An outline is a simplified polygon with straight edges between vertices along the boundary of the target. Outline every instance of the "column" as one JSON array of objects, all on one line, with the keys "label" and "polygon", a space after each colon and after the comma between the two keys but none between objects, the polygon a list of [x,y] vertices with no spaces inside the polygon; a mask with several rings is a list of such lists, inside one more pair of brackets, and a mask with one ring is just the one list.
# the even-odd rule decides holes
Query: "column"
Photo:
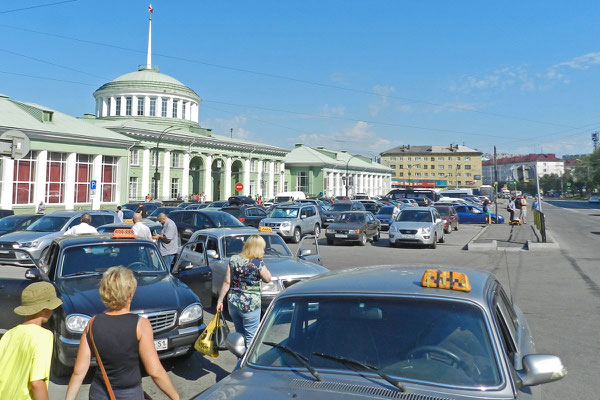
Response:
[{"label": "column", "polygon": [[381,195],[382,194],[382,190],[383,182],[382,176],[379,175],[377,178],[378,182],[378,190],[377,195]]},{"label": "column", "polygon": [[112,96],[110,98],[110,106],[109,115],[111,116],[115,116],[116,114],[116,97]]},{"label": "column", "polygon": [[189,174],[190,154],[186,151],[183,156],[183,169],[181,189],[181,194],[182,198],[186,199],[186,196],[189,196]]},{"label": "column", "polygon": [[269,161],[268,172],[269,175],[268,180],[268,190],[265,191],[265,195],[267,199],[274,198],[275,194],[274,191],[275,177],[274,172],[275,166],[275,162],[273,161]]},{"label": "column", "polygon": [[102,106],[101,115],[102,117],[106,117],[108,114],[108,99],[107,97],[103,97],[102,100]]},{"label": "column", "polygon": [[12,209],[13,203],[13,188],[14,166],[14,160],[10,158],[6,157],[2,157],[0,160],[3,163],[2,168],[2,190],[0,196],[0,202],[2,209]]},{"label": "column", "polygon": [[225,160],[225,190],[224,192],[225,196],[225,200],[229,198],[232,194],[231,189],[232,184],[231,177],[231,173],[232,161],[231,157],[227,156]]},{"label": "column", "polygon": [[197,123],[198,121],[198,104],[194,102],[191,107],[191,119],[192,121]]},{"label": "column", "polygon": [[120,110],[120,116],[125,116],[126,114],[126,97],[124,96],[120,96],[121,105]]},{"label": "column", "polygon": [[263,187],[262,183],[263,173],[263,165],[264,161],[262,160],[258,160],[257,175],[257,187],[256,194],[259,195],[263,196]]},{"label": "column", "polygon": [[102,98],[98,98],[97,97],[96,102],[95,114],[97,118],[101,117],[101,111],[102,107],[101,106],[102,102]]},{"label": "column", "polygon": [[65,209],[68,210],[74,210],[75,181],[76,177],[76,153],[69,153],[66,159],[65,187],[64,197]]},{"label": "column", "polygon": [[328,190],[326,194],[324,195],[330,197],[334,195],[335,191],[334,174],[333,172],[328,172]]},{"label": "column", "polygon": [[336,196],[340,196],[341,195],[345,192],[345,188],[343,184],[342,173],[338,171],[337,176],[338,183],[337,187]]},{"label": "column", "polygon": [[151,153],[149,148],[144,148],[142,155],[143,159],[142,160],[142,166],[141,189],[141,197],[145,198],[145,196],[151,192],[150,185],[150,167],[151,163],[150,161]]},{"label": "column", "polygon": [[205,158],[205,166],[204,189],[204,194],[207,201],[212,201],[212,155],[208,154]]},{"label": "column", "polygon": [[162,183],[162,195],[163,199],[171,199],[170,186],[171,185],[170,178],[170,150],[165,150],[163,160],[163,170],[161,175]]},{"label": "column", "polygon": [[47,150],[43,150],[39,151],[36,163],[35,179],[34,192],[33,202],[37,205],[41,201],[45,202],[46,180],[47,158]]},{"label": "column", "polygon": [[96,193],[91,200],[92,209],[96,210],[100,209],[102,198],[102,155],[96,155],[93,160],[92,171],[92,180],[96,180],[97,184],[96,189]]},{"label": "column", "polygon": [[138,104],[138,96],[132,96],[132,105],[131,110],[132,116],[137,116]]},{"label": "column", "polygon": [[183,100],[178,100],[177,103],[177,114],[176,118],[180,119],[182,118]]},{"label": "column", "polygon": [[244,162],[244,172],[243,183],[244,187],[243,189],[243,193],[246,197],[250,195],[250,169],[251,159],[246,159]]},{"label": "column", "polygon": [[[283,192],[285,187],[286,174],[285,173],[285,163],[282,161],[280,164],[280,172],[279,170],[280,178],[280,185],[279,192]],[[275,197],[277,194],[278,193],[275,193]]]}]

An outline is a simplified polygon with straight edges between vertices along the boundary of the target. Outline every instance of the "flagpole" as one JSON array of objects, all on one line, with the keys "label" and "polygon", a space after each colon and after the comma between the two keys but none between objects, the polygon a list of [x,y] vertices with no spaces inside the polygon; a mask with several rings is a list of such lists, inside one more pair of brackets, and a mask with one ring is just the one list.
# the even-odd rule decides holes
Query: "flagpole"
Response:
[{"label": "flagpole", "polygon": [[149,25],[148,42],[147,59],[147,63],[146,67],[147,69],[151,69],[152,68],[151,59],[151,51],[152,25],[152,19],[153,9],[151,3],[148,9],[149,11]]}]

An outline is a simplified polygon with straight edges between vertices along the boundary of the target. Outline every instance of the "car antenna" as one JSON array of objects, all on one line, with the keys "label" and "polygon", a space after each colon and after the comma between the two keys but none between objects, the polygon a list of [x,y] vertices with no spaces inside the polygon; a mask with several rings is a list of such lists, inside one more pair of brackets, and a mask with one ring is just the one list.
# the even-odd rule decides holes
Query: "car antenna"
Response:
[{"label": "car antenna", "polygon": [[513,303],[512,292],[512,287],[510,277],[509,266],[508,268],[507,252],[505,248],[504,252],[506,269],[507,272],[508,282],[509,295],[511,303]]}]

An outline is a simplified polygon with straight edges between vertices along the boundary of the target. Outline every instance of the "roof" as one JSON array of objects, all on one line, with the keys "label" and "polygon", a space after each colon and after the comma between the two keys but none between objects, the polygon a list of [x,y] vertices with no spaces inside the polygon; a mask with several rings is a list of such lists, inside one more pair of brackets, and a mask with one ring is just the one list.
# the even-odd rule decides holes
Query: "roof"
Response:
[{"label": "roof", "polygon": [[451,144],[447,146],[439,145],[419,145],[415,146],[407,145],[398,146],[380,153],[383,156],[391,155],[414,154],[452,154],[469,153],[478,155],[482,155],[482,152],[464,145],[453,145]]},{"label": "roof", "polygon": [[115,243],[131,242],[140,243],[138,242],[154,243],[149,240],[140,239],[136,238],[132,239],[112,239],[112,233],[108,234],[89,234],[73,236],[62,236],[55,239],[55,241],[64,246],[90,245],[93,244],[110,242]]},{"label": "roof", "polygon": [[467,274],[471,287],[471,291],[467,292],[433,288],[423,288],[420,283],[426,269],[446,270],[450,269],[444,266],[437,266],[417,267],[397,265],[385,265],[387,266],[358,267],[342,271],[330,272],[296,284],[286,289],[284,296],[307,294],[372,294],[415,295],[458,298],[472,300],[481,304],[485,303],[490,283],[496,278],[489,272],[477,270],[470,270],[462,268],[451,268],[452,272],[461,272]]},{"label": "roof", "polygon": [[348,164],[349,170],[356,171],[367,171],[383,173],[391,173],[391,169],[368,158],[361,155],[340,151],[331,150],[320,147],[313,148],[302,144],[296,144],[295,148],[287,155],[285,161],[286,167],[305,166],[330,167],[331,168],[345,169]]},{"label": "roof", "polygon": [[276,235],[276,233],[266,232],[259,232],[257,228],[247,227],[245,228],[215,228],[203,229],[202,232],[204,234],[209,234],[214,235],[220,237],[234,235],[261,234],[259,235],[272,235],[270,234]]},{"label": "roof", "polygon": [[52,140],[63,139],[78,143],[108,145],[112,147],[128,147],[134,144],[136,140],[116,132],[101,127],[88,124],[79,119],[33,103],[27,103],[13,100],[5,96],[0,96],[0,126],[10,129],[19,129],[28,135],[30,139]]},{"label": "roof", "polygon": [[[497,159],[496,163],[499,165],[512,164],[526,163],[531,162],[564,162],[565,160],[557,158],[554,153],[542,153],[540,154],[532,154],[509,157]],[[494,165],[494,160],[482,161],[482,166]]]}]

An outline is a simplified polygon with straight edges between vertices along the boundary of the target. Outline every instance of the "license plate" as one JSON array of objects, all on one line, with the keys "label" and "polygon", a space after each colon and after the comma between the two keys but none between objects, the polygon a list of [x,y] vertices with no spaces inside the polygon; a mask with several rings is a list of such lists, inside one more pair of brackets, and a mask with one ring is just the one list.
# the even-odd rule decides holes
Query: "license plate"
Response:
[{"label": "license plate", "polygon": [[416,235],[408,234],[403,234],[402,237],[405,238],[414,238],[415,236]]},{"label": "license plate", "polygon": [[168,339],[157,339],[159,340],[154,340],[155,349],[158,351],[165,350],[168,348]]},{"label": "license plate", "polygon": [[346,238],[349,236],[346,234],[335,234],[335,237],[338,238]]}]

